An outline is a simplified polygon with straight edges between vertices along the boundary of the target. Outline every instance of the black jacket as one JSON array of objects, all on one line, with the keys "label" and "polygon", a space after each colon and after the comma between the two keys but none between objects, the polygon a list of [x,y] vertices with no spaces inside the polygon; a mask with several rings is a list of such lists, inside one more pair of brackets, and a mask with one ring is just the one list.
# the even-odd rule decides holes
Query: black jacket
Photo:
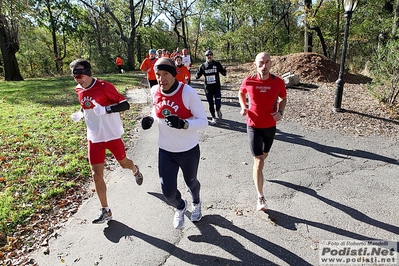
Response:
[{"label": "black jacket", "polygon": [[219,72],[221,75],[226,76],[226,69],[217,61],[212,60],[214,61],[208,62],[208,61],[201,64],[199,68],[196,73],[196,79],[199,79],[203,74],[205,78],[204,82],[205,90],[207,91],[211,91],[220,90],[221,88]]}]

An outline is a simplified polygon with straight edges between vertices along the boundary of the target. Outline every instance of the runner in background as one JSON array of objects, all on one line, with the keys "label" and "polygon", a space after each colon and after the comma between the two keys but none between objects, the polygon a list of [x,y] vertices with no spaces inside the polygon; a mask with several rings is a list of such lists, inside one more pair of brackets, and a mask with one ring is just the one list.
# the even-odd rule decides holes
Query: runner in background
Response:
[{"label": "runner in background", "polygon": [[182,63],[182,57],[180,56],[176,56],[175,58],[176,70],[177,74],[176,76],[176,80],[185,84],[188,84],[188,82],[190,79],[190,73],[186,66],[185,67]]},{"label": "runner in background", "polygon": [[[202,63],[199,68],[196,74],[196,79],[199,79],[203,74],[205,78],[204,81],[204,87],[207,100],[209,104],[209,110],[213,119],[210,122],[211,125],[216,125],[217,123],[216,113],[221,120],[222,119],[221,104],[221,90],[220,77],[219,73],[226,77],[226,69],[217,61],[213,60],[213,54],[211,50],[208,50],[205,52],[206,62]],[[215,105],[216,107],[216,112],[215,111]]]},{"label": "runner in background", "polygon": [[[190,72],[192,66],[191,57],[188,53],[188,49],[184,48],[182,51],[182,63],[188,70]],[[191,74],[190,76],[187,84],[190,84],[191,80]]]},{"label": "runner in background", "polygon": [[120,55],[117,55],[115,63],[117,65],[118,69],[118,73],[124,73],[123,66],[123,61]]},{"label": "runner in background", "polygon": [[157,60],[156,56],[156,52],[154,49],[150,49],[148,55],[149,53],[149,57],[144,59],[139,69],[147,73],[147,79],[149,87],[150,88],[158,83],[156,79],[154,70],[154,66]]}]

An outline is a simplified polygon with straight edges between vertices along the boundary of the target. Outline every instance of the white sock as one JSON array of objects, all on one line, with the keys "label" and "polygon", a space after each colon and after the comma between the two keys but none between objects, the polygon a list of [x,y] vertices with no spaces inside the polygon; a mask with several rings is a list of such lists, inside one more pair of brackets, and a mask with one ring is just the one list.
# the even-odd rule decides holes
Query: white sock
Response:
[{"label": "white sock", "polygon": [[259,193],[258,191],[258,198],[260,198],[264,197],[264,194],[263,193]]},{"label": "white sock", "polygon": [[109,212],[110,208],[108,207],[104,207],[103,210],[104,208],[106,212]]}]

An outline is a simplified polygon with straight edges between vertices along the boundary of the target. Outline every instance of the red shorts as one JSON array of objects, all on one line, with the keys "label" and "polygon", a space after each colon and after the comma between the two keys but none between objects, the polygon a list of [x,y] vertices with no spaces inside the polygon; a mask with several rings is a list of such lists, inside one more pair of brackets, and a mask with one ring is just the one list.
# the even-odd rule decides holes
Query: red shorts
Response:
[{"label": "red shorts", "polygon": [[113,154],[116,159],[116,160],[120,161],[122,160],[126,157],[126,153],[124,144],[122,140],[120,139],[115,139],[117,140],[113,140],[105,142],[92,143],[90,140],[88,143],[88,157],[90,165],[98,164],[102,164],[105,162],[106,152],[107,148]]}]

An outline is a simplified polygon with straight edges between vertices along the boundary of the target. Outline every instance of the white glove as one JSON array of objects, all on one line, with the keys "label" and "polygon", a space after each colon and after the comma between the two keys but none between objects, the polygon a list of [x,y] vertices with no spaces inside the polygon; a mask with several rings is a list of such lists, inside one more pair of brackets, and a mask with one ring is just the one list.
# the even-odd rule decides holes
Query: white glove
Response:
[{"label": "white glove", "polygon": [[96,106],[93,109],[94,113],[98,116],[104,115],[108,112],[106,112],[106,108],[103,106],[102,106],[99,104],[94,100],[91,102]]},{"label": "white glove", "polygon": [[71,118],[72,118],[74,122],[79,122],[82,117],[83,119],[83,112],[81,111],[77,111],[79,112],[76,112],[72,114],[71,113]]}]

